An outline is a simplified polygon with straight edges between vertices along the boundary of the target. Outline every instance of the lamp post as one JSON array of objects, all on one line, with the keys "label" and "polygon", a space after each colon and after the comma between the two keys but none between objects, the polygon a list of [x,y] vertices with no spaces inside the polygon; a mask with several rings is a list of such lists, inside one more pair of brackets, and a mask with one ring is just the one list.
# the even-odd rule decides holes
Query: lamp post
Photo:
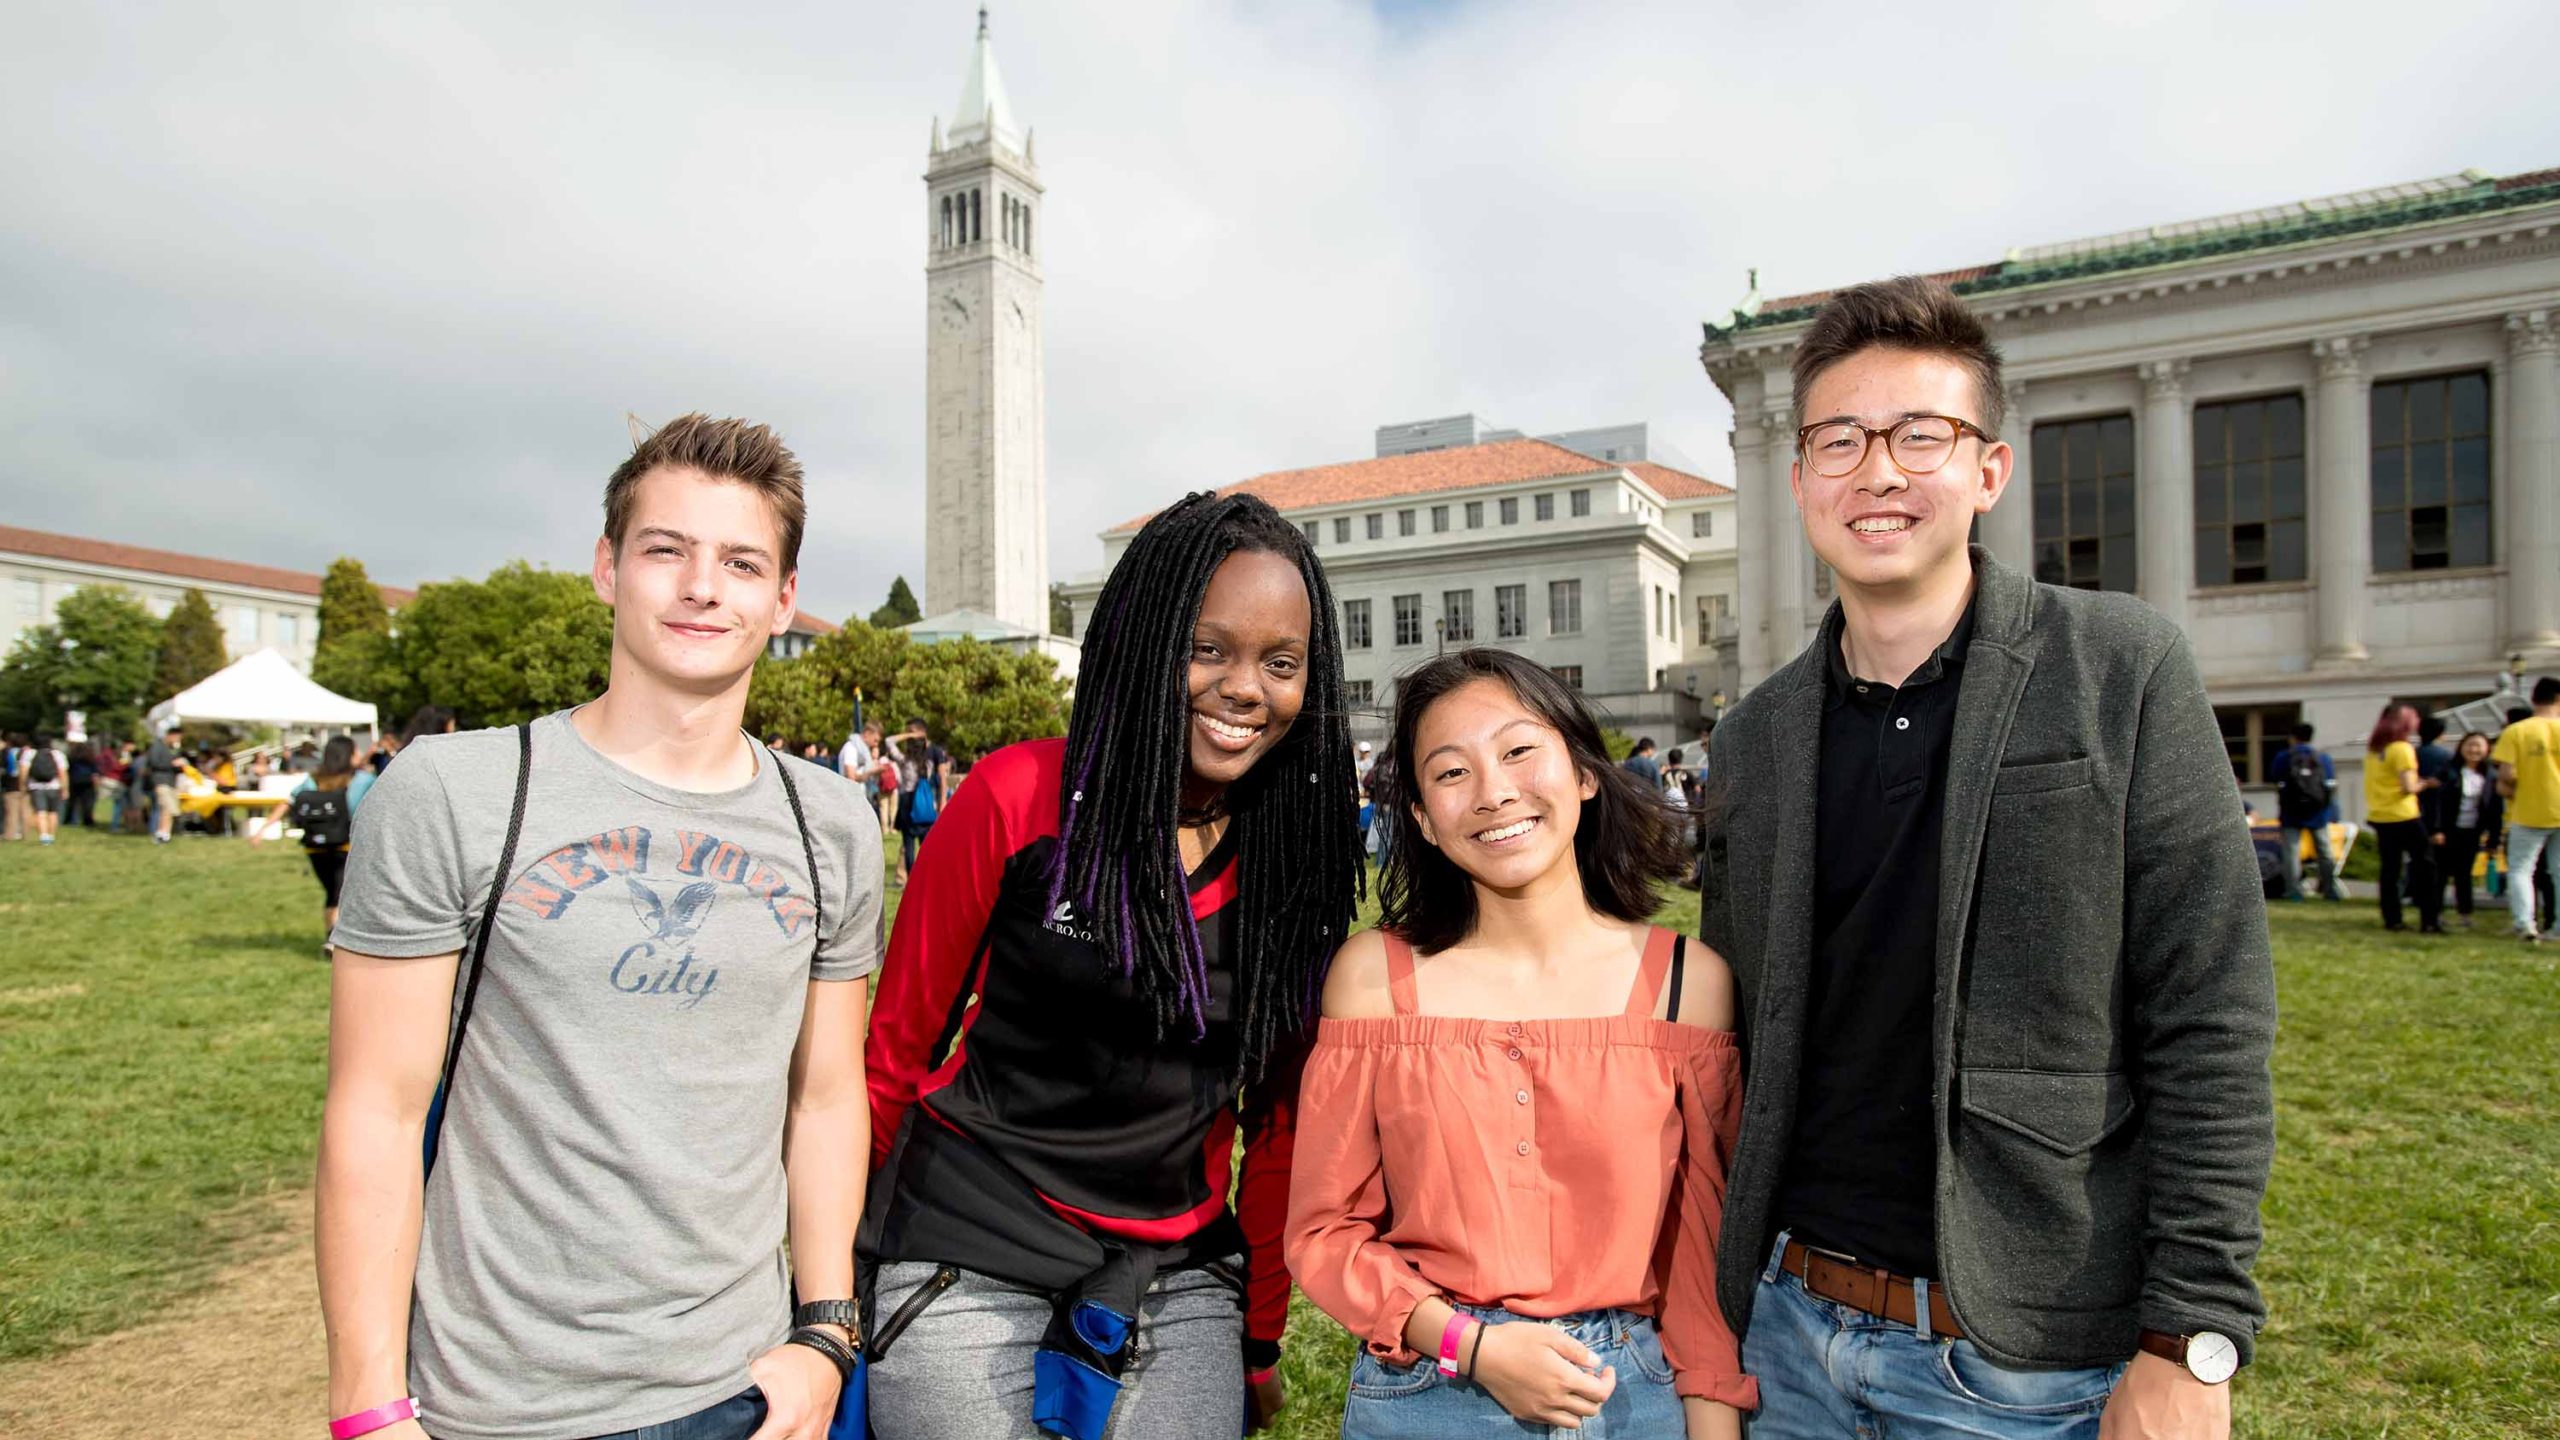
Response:
[{"label": "lamp post", "polygon": [[1438,617],[1434,619],[1435,637],[1435,657],[1445,654],[1446,617]]}]

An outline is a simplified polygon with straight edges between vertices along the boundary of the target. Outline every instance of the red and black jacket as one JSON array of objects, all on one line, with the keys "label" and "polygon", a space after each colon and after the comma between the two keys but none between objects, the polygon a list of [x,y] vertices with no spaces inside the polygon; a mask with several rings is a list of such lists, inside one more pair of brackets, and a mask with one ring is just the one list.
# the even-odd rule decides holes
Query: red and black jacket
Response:
[{"label": "red and black jacket", "polygon": [[[1048,906],[1048,868],[1056,847],[1063,740],[1013,745],[982,759],[950,798],[919,856],[893,928],[866,1043],[874,1155],[865,1255],[872,1260],[932,1260],[1037,1285],[1039,1276],[1006,1273],[1007,1259],[1043,1244],[1033,1233],[1061,1218],[1094,1237],[1163,1253],[1173,1265],[1245,1251],[1246,1362],[1271,1364],[1286,1323],[1289,1281],[1282,1253],[1299,1059],[1279,1063],[1243,1097],[1237,1011],[1238,907],[1231,840],[1192,875],[1190,898],[1211,980],[1204,1037],[1162,1033],[1131,978],[1097,946],[1075,905]],[[1003,1192],[1034,1197],[1047,1214],[1024,1214]],[[1246,1137],[1240,1181],[1231,1160],[1239,1123]],[[895,1217],[937,1217],[917,1226]],[[1020,1184],[986,1184],[991,1173]]]}]

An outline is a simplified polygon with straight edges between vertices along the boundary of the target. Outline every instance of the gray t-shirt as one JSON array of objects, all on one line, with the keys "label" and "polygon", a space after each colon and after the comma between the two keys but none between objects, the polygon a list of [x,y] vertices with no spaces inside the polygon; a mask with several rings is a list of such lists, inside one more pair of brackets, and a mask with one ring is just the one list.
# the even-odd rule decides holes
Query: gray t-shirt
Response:
[{"label": "gray t-shirt", "polygon": [[[757,776],[732,793],[694,794],[657,785],[596,753],[559,712],[535,721],[531,787],[513,874],[501,902],[426,1193],[410,1338],[411,1381],[437,1440],[570,1440],[672,1421],[749,1389],[748,1363],[787,1333],[786,1193],[781,1151],[788,1073],[810,981],[858,980],[881,956],[881,848],[876,812],[844,777],[753,745]],[[512,729],[428,736],[402,752],[357,813],[335,944],[358,954],[418,958],[464,951],[487,901],[511,808],[519,745]],[[791,765],[824,884],[814,900],[800,836],[775,765]]]}]

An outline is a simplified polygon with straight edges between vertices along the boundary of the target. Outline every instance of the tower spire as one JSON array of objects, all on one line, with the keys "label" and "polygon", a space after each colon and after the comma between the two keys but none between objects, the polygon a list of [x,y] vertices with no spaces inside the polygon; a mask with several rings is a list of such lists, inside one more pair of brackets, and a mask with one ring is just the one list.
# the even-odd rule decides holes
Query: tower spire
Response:
[{"label": "tower spire", "polygon": [[1024,133],[1012,114],[992,48],[987,7],[979,7],[979,25],[971,61],[954,121],[947,134],[949,143],[958,146],[994,140],[1019,153]]}]

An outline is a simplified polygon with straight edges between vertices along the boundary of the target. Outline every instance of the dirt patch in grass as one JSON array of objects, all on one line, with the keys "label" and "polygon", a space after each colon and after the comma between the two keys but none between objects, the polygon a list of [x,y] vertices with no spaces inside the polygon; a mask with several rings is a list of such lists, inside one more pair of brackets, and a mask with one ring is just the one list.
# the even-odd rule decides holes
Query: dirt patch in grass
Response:
[{"label": "dirt patch in grass", "polygon": [[325,1419],[326,1362],[311,1251],[311,1196],[297,1191],[262,1201],[229,1252],[234,1258],[209,1285],[141,1323],[55,1356],[0,1365],[0,1434],[16,1440],[66,1440],[127,1432],[134,1405],[168,1405],[167,1422],[149,1424],[206,1440],[258,1440],[320,1429]]}]

